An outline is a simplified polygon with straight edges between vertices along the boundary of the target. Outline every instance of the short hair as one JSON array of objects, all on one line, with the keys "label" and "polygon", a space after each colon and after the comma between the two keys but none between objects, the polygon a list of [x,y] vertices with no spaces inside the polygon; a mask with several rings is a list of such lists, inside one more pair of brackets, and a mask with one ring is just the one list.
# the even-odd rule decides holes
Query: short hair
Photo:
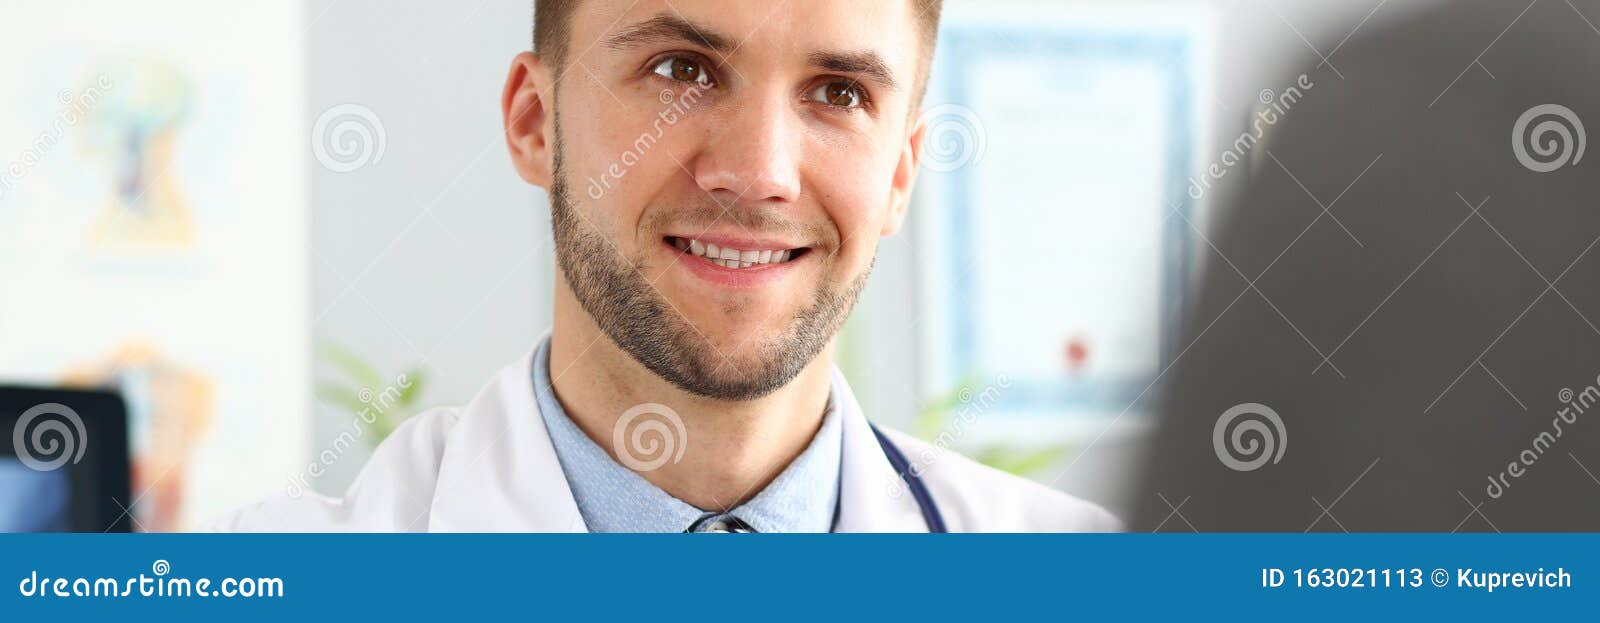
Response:
[{"label": "short hair", "polygon": [[[532,47],[535,54],[545,60],[560,73],[564,71],[566,57],[569,51],[571,14],[581,0],[535,0]],[[910,0],[917,9],[924,53],[914,82],[913,99],[913,110],[919,104],[925,91],[937,39],[943,0]]]}]

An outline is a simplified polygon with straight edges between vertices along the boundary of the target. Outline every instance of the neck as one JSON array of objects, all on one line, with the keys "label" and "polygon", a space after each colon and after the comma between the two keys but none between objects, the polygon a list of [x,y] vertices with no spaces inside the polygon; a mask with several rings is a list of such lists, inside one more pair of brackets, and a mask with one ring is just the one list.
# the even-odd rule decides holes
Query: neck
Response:
[{"label": "neck", "polygon": [[[666,440],[665,449],[675,455],[679,443],[684,445],[681,461],[670,461],[655,470],[639,472],[645,479],[675,497],[701,509],[726,511],[753,498],[807,448],[821,424],[830,388],[832,349],[831,344],[788,384],[769,395],[752,401],[731,401],[706,398],[685,392],[646,369],[607,337],[561,283],[558,287],[550,351],[552,386],[564,410],[583,432],[616,460],[619,450],[613,442],[614,430],[624,412],[640,404],[653,403],[669,406],[683,421],[684,438]],[[662,454],[638,457],[649,462]]]}]

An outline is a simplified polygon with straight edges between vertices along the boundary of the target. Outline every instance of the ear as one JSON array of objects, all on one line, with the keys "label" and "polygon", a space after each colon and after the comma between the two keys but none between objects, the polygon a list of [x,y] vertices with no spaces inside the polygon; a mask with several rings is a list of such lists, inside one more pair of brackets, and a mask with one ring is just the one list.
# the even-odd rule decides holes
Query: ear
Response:
[{"label": "ear", "polygon": [[892,182],[890,211],[885,221],[881,236],[892,236],[902,228],[909,209],[910,198],[916,179],[923,148],[923,142],[927,128],[926,120],[919,116],[910,131],[897,164]]},{"label": "ear", "polygon": [[552,78],[547,67],[540,58],[529,52],[523,52],[513,60],[502,95],[502,108],[506,142],[514,166],[521,177],[527,182],[547,189],[551,187],[554,154],[551,144],[554,134]]}]

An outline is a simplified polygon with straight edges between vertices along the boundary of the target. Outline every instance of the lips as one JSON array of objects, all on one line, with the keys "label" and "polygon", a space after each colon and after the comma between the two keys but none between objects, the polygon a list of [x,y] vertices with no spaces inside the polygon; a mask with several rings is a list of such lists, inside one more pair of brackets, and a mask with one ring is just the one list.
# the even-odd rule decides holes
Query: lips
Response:
[{"label": "lips", "polygon": [[704,241],[697,239],[669,236],[664,241],[680,251],[709,263],[726,268],[740,270],[756,268],[793,262],[807,252],[808,248],[757,248],[761,243],[742,245],[753,248],[740,248],[730,245]]}]

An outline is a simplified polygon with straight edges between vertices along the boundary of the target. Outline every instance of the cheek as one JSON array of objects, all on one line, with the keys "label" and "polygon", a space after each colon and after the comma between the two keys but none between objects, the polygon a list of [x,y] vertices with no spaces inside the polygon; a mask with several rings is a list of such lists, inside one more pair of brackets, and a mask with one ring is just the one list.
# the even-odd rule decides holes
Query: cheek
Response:
[{"label": "cheek", "polygon": [[623,249],[640,244],[631,240],[646,209],[676,179],[684,174],[674,160],[674,151],[682,151],[674,142],[684,139],[687,124],[657,128],[658,116],[654,111],[636,111],[622,107],[608,95],[601,93],[601,99],[575,100],[568,103],[572,111],[599,110],[599,113],[563,115],[563,160],[571,197],[595,220],[605,219],[606,224],[596,223],[612,235]]},{"label": "cheek", "polygon": [[851,264],[869,261],[889,212],[894,162],[873,155],[870,160],[857,156],[842,156],[831,152],[815,156],[812,161],[815,165],[810,172],[812,187],[828,217],[837,229],[842,245],[840,252]]}]

